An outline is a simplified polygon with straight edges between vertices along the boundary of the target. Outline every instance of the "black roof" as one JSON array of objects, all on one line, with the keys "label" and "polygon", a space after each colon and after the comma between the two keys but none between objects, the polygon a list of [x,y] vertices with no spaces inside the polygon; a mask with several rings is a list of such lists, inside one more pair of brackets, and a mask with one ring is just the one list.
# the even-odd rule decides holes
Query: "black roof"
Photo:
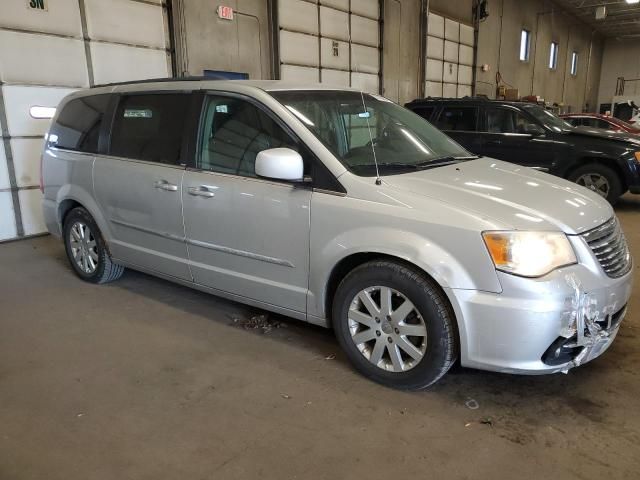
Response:
[{"label": "black roof", "polygon": [[468,104],[479,104],[494,103],[504,105],[520,106],[523,104],[532,104],[531,102],[515,101],[495,100],[484,97],[470,97],[456,98],[434,97],[427,97],[425,98],[415,99],[405,105],[409,106],[422,105],[446,103],[449,104],[453,103]]}]

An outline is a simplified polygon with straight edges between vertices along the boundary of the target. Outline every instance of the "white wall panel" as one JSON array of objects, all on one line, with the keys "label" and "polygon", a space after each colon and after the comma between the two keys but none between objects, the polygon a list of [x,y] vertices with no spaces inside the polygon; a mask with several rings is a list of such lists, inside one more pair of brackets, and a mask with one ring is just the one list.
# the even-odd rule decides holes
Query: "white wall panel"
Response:
[{"label": "white wall panel", "polygon": [[428,35],[437,37],[444,38],[444,17],[431,13],[429,13],[428,18]]},{"label": "white wall panel", "polygon": [[18,192],[22,214],[22,219],[25,235],[31,235],[40,233],[46,231],[46,226],[44,222],[41,204],[42,194],[39,189],[30,189],[26,190],[21,190]]},{"label": "white wall panel", "polygon": [[459,65],[458,70],[458,84],[472,85],[473,73],[472,67],[464,65]]},{"label": "white wall panel", "polygon": [[443,83],[443,97],[451,98],[455,98],[457,95],[457,85],[454,83]]},{"label": "white wall panel", "polygon": [[463,45],[461,44],[459,48],[459,63],[466,65],[473,65],[473,48],[469,46]]},{"label": "white wall panel", "polygon": [[355,72],[351,74],[351,81],[352,87],[371,93],[379,93],[379,79],[378,75],[374,75],[363,73],[357,73]]},{"label": "white wall panel", "polygon": [[347,11],[349,10],[349,0],[320,0],[320,4],[329,6]]},{"label": "white wall panel", "polygon": [[442,83],[440,82],[436,82],[429,81],[425,82],[425,93],[427,97],[442,97]]},{"label": "white wall panel", "polygon": [[31,138],[27,139],[21,138],[11,139],[11,143],[14,162],[16,180],[18,187],[39,185],[40,165],[40,157],[42,152],[44,140],[43,138]]},{"label": "white wall panel", "polygon": [[431,59],[427,59],[426,64],[426,80],[431,81],[441,82],[443,74],[443,62],[439,60]]},{"label": "white wall panel", "polygon": [[443,59],[444,51],[444,41],[439,38],[429,36],[427,40],[427,57],[437,59]]},{"label": "white wall panel", "polygon": [[84,45],[82,40],[8,31],[0,31],[0,78],[3,82],[14,83],[61,85],[80,87],[89,87]]},{"label": "white wall panel", "polygon": [[0,240],[10,239],[16,237],[17,235],[14,218],[14,211],[11,192],[0,192]]},{"label": "white wall panel", "polygon": [[473,27],[464,24],[460,24],[460,43],[471,46],[475,45],[474,44],[474,31]]},{"label": "white wall panel", "polygon": [[314,36],[281,30],[280,33],[280,53],[281,61],[285,63],[292,63],[302,65],[315,66],[319,66],[318,38]]},{"label": "white wall panel", "polygon": [[351,58],[352,70],[359,72],[364,72],[377,75],[379,71],[379,53],[378,49],[370,47],[352,44],[351,51]]},{"label": "white wall panel", "polygon": [[102,0],[84,0],[86,6],[87,26],[89,37],[93,39],[111,41],[166,49],[167,43],[163,26],[163,11],[161,7],[128,0],[110,0],[106,2]]},{"label": "white wall panel", "polygon": [[317,6],[308,2],[301,0],[279,0],[278,5],[279,24],[281,28],[289,29],[308,33],[318,35],[318,10]]},{"label": "white wall panel", "polygon": [[379,4],[377,0],[351,0],[351,9],[352,13],[358,14],[372,18],[377,19],[379,18]]},{"label": "white wall panel", "polygon": [[322,83],[332,85],[344,87],[348,87],[349,85],[350,76],[349,72],[345,71],[325,69],[321,69],[322,79]]},{"label": "white wall panel", "polygon": [[460,23],[450,19],[445,19],[445,39],[450,40],[455,42],[459,42],[460,36],[459,32],[460,32]]},{"label": "white wall panel", "polygon": [[472,90],[471,85],[458,85],[457,92],[457,97],[462,98],[460,97],[471,96],[472,94]]},{"label": "white wall panel", "polygon": [[40,11],[26,8],[26,0],[0,0],[1,7],[0,12],[0,26],[24,30],[34,31],[81,37],[82,33],[80,16],[78,4],[78,0],[54,0],[48,11]]},{"label": "white wall panel", "polygon": [[[4,143],[0,138],[0,190],[10,188],[10,179],[9,179],[5,153],[4,148]],[[0,217],[2,217],[1,213]]]},{"label": "white wall panel", "polygon": [[303,67],[292,65],[281,65],[281,78],[284,80],[308,83],[319,83],[319,68]]},{"label": "white wall panel", "polygon": [[322,36],[334,38],[347,41],[349,40],[349,17],[348,13],[328,7],[320,6],[320,32]]},{"label": "white wall panel", "polygon": [[444,57],[445,61],[453,62],[458,63],[459,44],[454,42],[448,41],[444,41]]},{"label": "white wall panel", "polygon": [[446,62],[444,63],[443,80],[444,82],[457,83],[458,75],[458,65],[453,63]]},{"label": "white wall panel", "polygon": [[[349,70],[349,45],[347,42],[343,42],[326,38],[321,38],[321,66],[336,69]],[[337,42],[338,48],[338,56],[334,56],[334,49],[333,44]]]},{"label": "white wall panel", "polygon": [[104,43],[91,43],[90,47],[92,58],[95,83],[100,84],[140,79],[165,77],[169,75],[167,52],[163,51],[144,48],[128,47],[128,46]]},{"label": "white wall panel", "polygon": [[46,132],[50,123],[50,119],[35,119],[31,117],[29,111],[31,106],[39,106],[56,107],[62,98],[75,90],[74,89],[53,87],[28,86],[8,85],[3,85],[3,92],[7,117],[9,133],[12,136],[42,135]]},{"label": "white wall panel", "polygon": [[369,45],[377,48],[379,44],[379,25],[377,21],[356,15],[352,15],[351,20],[351,38],[353,42]]}]

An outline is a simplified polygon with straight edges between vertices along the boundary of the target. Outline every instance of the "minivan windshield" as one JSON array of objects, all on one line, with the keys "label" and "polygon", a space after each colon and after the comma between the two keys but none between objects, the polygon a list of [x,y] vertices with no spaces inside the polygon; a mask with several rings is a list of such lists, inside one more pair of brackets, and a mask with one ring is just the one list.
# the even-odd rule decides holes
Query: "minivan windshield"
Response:
[{"label": "minivan windshield", "polygon": [[551,112],[537,105],[529,104],[523,104],[522,108],[536,118],[540,122],[547,127],[557,132],[561,132],[567,130],[571,130],[573,127],[567,122],[555,115]]},{"label": "minivan windshield", "polygon": [[382,97],[351,91],[322,90],[318,91],[278,91],[270,93],[296,116],[350,171],[361,176],[376,176],[376,160],[380,174],[404,173],[411,170],[431,168],[469,159],[476,158],[461,146],[416,114]]}]

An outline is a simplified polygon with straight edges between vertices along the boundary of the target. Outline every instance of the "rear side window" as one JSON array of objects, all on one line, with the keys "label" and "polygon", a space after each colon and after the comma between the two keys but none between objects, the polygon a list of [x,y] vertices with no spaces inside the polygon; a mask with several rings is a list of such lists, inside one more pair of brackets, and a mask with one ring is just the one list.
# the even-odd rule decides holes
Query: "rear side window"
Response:
[{"label": "rear side window", "polygon": [[90,153],[97,153],[100,128],[110,99],[110,94],[103,94],[74,99],[66,103],[50,130],[49,137],[49,144],[60,148]]},{"label": "rear side window", "polygon": [[444,107],[437,120],[434,124],[441,130],[448,131],[476,131],[478,113],[476,107]]},{"label": "rear side window", "polygon": [[181,164],[180,157],[184,127],[191,96],[185,92],[176,94],[152,94],[130,95],[122,97],[116,112],[111,135],[110,155],[167,164]]},{"label": "rear side window", "polygon": [[430,106],[426,107],[421,107],[411,108],[414,112],[422,117],[427,120],[430,120],[434,112],[435,108],[434,106]]}]

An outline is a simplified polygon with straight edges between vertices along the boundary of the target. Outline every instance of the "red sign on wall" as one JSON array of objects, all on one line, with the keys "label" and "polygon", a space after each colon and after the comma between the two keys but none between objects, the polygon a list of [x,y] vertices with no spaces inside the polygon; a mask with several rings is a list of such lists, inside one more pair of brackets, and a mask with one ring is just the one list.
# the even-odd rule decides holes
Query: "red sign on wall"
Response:
[{"label": "red sign on wall", "polygon": [[234,14],[233,9],[232,7],[220,5],[217,9],[217,13],[219,17],[219,18],[227,20],[233,20],[233,16]]}]

